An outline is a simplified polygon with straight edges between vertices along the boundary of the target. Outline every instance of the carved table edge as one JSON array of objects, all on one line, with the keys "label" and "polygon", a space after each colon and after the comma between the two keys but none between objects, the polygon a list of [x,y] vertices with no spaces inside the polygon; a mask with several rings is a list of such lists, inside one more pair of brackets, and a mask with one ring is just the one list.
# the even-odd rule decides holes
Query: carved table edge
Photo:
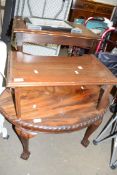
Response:
[{"label": "carved table edge", "polygon": [[12,117],[13,116],[8,116],[8,115],[2,108],[1,106],[0,108],[0,112],[6,119],[7,120],[12,124],[18,127],[24,128],[31,131],[53,133],[54,133],[71,132],[76,130],[80,130],[81,129],[87,127],[92,124],[99,120],[102,120],[104,115],[106,111],[107,110],[101,110],[97,112],[99,112],[96,117],[89,119],[87,119],[87,121],[82,122],[70,125],[53,126],[47,126],[39,124],[32,123],[28,121]]}]

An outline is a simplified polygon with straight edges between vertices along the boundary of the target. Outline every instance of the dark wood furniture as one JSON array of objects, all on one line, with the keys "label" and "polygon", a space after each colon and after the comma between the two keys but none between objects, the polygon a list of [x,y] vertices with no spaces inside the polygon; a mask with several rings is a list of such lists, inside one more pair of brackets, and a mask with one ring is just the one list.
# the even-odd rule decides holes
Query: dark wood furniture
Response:
[{"label": "dark wood furniture", "polygon": [[[22,31],[22,32],[26,31],[31,32],[35,32],[37,34],[47,35],[49,32],[49,36],[51,35],[55,35],[56,37],[56,40],[54,40],[52,38],[51,42],[49,37],[47,41],[51,43],[52,41],[54,45],[55,44],[57,39],[57,43],[61,45],[65,45],[65,41],[67,45],[67,41],[69,37],[71,39],[71,43],[68,44],[71,45],[76,45],[81,48],[84,48],[89,50],[89,53],[95,53],[95,51],[97,44],[99,40],[99,37],[91,31],[87,29],[84,25],[78,25],[71,23],[69,24],[73,26],[73,27],[77,27],[82,30],[82,33],[77,33],[74,34],[70,32],[58,31],[48,31],[42,30],[40,31],[36,30],[32,30],[27,28],[25,20],[24,20],[20,17],[16,17],[14,20],[13,29],[13,33],[19,32]],[[61,41],[60,38],[59,40],[60,36],[62,36]],[[45,38],[43,42],[41,43],[44,43],[46,38]],[[29,39],[30,41],[30,36]]]},{"label": "dark wood furniture", "polygon": [[[117,83],[117,79],[112,74],[109,70],[92,55],[85,55],[81,57],[76,57],[60,56],[56,57],[48,56],[33,56],[22,52],[22,45],[27,42],[34,43],[50,43],[70,45],[79,45],[78,38],[72,35],[65,34],[61,35],[56,32],[55,33],[43,31],[44,32],[26,31],[16,31],[15,29],[17,48],[18,50],[12,50],[9,56],[7,79],[7,87],[0,97],[0,111],[13,125],[23,145],[23,152],[20,157],[27,160],[30,154],[28,147],[29,138],[34,137],[38,132],[53,133],[62,133],[75,131],[87,127],[87,130],[81,143],[85,146],[88,146],[89,142],[88,137],[94,132],[101,122],[109,101],[109,93],[112,87],[112,85]],[[102,92],[102,86],[106,86]],[[83,39],[79,41],[82,42]]]},{"label": "dark wood furniture", "polygon": [[69,19],[70,21],[74,21],[75,18],[82,18],[87,19],[87,18],[92,16],[94,17],[98,16],[99,17],[107,17],[109,20],[111,16],[113,11],[114,5],[110,5],[102,3],[91,1],[93,0],[73,0],[73,1],[70,12]]}]

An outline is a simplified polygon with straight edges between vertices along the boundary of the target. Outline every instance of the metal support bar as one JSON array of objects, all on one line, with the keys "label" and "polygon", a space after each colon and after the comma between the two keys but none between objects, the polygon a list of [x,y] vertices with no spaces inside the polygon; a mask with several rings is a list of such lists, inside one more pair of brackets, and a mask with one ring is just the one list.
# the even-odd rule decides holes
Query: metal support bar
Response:
[{"label": "metal support bar", "polygon": [[[104,136],[110,128],[111,130],[112,128],[113,123],[117,120],[117,114],[114,118],[112,117],[111,121],[109,121],[105,127],[97,137],[93,142],[95,143],[93,144],[97,144],[102,141],[108,138],[109,140],[110,135],[105,137]],[[112,133],[112,132],[111,131],[111,133]],[[111,134],[111,136],[112,136],[112,135]]]},{"label": "metal support bar", "polygon": [[[112,154],[110,162],[110,166],[113,170],[114,169],[117,167],[117,156],[116,158],[117,152],[117,114],[114,114],[111,119],[107,124],[103,130],[102,131],[93,142],[95,145],[103,141],[111,139],[114,139]],[[105,136],[105,134],[109,131],[110,131],[110,135]]]}]

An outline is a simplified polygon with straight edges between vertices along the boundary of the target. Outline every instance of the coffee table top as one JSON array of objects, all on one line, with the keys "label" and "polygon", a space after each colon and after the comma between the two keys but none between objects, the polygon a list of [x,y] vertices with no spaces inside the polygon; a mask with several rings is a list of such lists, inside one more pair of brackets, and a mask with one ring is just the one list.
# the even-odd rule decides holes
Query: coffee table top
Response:
[{"label": "coffee table top", "polygon": [[117,78],[94,56],[92,55],[86,55],[78,57],[64,57],[58,56],[60,57],[50,56],[33,56],[25,54],[23,54],[20,52],[11,52],[10,60],[8,68],[7,83],[7,87],[18,87],[39,86],[55,86],[76,85],[96,85],[113,84],[117,84]]}]

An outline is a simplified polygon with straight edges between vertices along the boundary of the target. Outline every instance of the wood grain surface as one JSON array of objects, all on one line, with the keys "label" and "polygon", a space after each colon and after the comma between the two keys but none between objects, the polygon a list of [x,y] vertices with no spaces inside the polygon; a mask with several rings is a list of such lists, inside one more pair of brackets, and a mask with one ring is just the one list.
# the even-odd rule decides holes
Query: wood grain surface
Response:
[{"label": "wood grain surface", "polygon": [[105,112],[105,109],[99,110],[96,109],[97,104],[99,96],[99,90],[100,90],[99,86],[92,87],[92,92],[90,87],[85,86],[83,91],[80,86],[76,88],[71,87],[67,88],[68,87],[51,87],[45,88],[45,87],[33,90],[31,89],[28,91],[23,91],[21,98],[21,112],[22,114],[20,119],[17,118],[13,100],[12,98],[11,91],[9,90],[4,91],[0,98],[0,109],[8,120],[16,125],[22,126],[29,129],[33,130],[42,131],[40,130],[51,131],[66,131],[71,130],[71,131],[76,129],[83,128],[95,122],[103,117],[103,113]]},{"label": "wood grain surface", "polygon": [[17,52],[13,51],[12,53],[11,51],[10,61],[8,69],[7,87],[12,87],[33,86],[54,86],[75,85],[97,85],[112,84],[116,84],[117,82],[117,78],[112,75],[112,73],[99,61],[97,59],[94,55],[85,55],[78,57],[64,57],[58,56],[60,57],[42,56],[35,56],[24,54],[20,52]]},{"label": "wood grain surface", "polygon": [[15,130],[19,137],[23,147],[23,152],[20,157],[27,160],[30,154],[28,146],[29,138],[34,137],[38,132],[57,133],[69,132],[81,129],[87,127],[87,130],[81,143],[86,147],[89,143],[89,137],[98,127],[101,123],[104,114],[109,104],[109,94],[113,84],[117,84],[117,78],[100,62],[99,62],[95,56],[90,54],[79,57],[57,56],[59,57],[49,56],[34,56],[22,52],[22,45],[27,42],[36,44],[43,43],[49,43],[82,46],[82,47],[92,49],[96,42],[97,38],[85,29],[86,35],[77,35],[69,33],[41,31],[35,31],[27,30],[24,22],[20,18],[16,18],[18,19],[14,22],[13,31],[16,37],[16,47],[9,54],[7,69],[7,81],[6,85],[7,87],[0,97],[0,111],[6,118],[9,121],[13,124]]}]

